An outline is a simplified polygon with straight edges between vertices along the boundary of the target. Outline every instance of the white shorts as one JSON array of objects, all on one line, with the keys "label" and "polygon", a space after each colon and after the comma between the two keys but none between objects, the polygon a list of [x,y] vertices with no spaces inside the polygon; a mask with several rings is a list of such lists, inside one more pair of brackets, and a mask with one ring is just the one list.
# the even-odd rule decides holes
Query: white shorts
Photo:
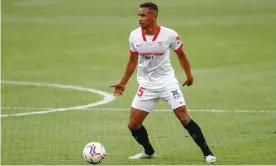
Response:
[{"label": "white shorts", "polygon": [[178,84],[174,84],[172,85],[167,87],[161,90],[153,90],[147,89],[141,86],[139,86],[138,90],[132,102],[132,107],[134,108],[148,112],[151,112],[153,109],[156,103],[161,99],[167,102],[170,107],[172,110],[185,105],[185,102],[184,97]]}]

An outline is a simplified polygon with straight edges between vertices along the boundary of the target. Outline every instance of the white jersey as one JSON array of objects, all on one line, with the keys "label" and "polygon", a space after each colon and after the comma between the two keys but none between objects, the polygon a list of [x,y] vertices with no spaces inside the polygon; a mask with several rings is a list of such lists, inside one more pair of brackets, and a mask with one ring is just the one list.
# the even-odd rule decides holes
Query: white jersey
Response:
[{"label": "white jersey", "polygon": [[153,36],[147,36],[144,31],[140,27],[132,31],[129,36],[130,50],[131,53],[139,56],[138,60],[137,79],[138,83],[143,87],[151,90],[163,88],[171,84],[178,84],[176,77],[175,79],[175,74],[174,70],[171,65],[170,60],[170,49],[176,51],[180,49],[183,45],[179,38],[178,34],[173,30],[162,26],[158,26],[156,34]]}]

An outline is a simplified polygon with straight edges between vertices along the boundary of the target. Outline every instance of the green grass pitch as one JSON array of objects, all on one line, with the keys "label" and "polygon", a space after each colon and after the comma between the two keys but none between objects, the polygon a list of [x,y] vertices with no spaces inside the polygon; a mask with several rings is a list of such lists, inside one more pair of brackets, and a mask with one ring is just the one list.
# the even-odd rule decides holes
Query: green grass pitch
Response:
[{"label": "green grass pitch", "polygon": [[[182,88],[189,109],[231,110],[227,112],[191,112],[192,116],[202,128],[207,140],[218,160],[217,164],[276,164],[276,25],[276,0],[198,0],[194,1],[184,0],[154,0],[160,7],[158,24],[175,29],[182,38],[186,52],[190,61],[195,79],[194,86]],[[112,89],[107,86],[118,82],[122,75],[129,55],[128,37],[130,32],[138,26],[137,10],[140,3],[145,1],[115,0],[1,0],[1,19],[2,27],[1,72],[3,80],[32,82],[78,86],[96,89],[112,94]],[[92,141],[100,141],[105,147],[108,155],[102,164],[133,165],[205,164],[201,152],[175,117],[172,112],[153,112],[145,121],[151,141],[156,149],[158,157],[152,160],[129,161],[127,157],[142,151],[129,132],[127,127],[129,111],[109,111],[115,108],[129,108],[138,86],[134,75],[128,85],[125,94],[106,104],[97,106],[93,111],[80,110],[25,116],[1,118],[1,164],[7,165],[14,164],[36,165],[40,164],[81,165],[87,164],[82,157],[82,150],[85,144]],[[64,108],[96,102],[104,98],[100,95],[83,91],[39,86],[30,86],[7,84],[1,84],[1,114],[15,114],[40,111],[44,108]],[[178,81],[183,82],[186,77],[176,57],[172,52],[171,59]],[[169,108],[163,101],[155,107],[162,110]],[[257,110],[254,112],[235,112],[235,110]],[[265,112],[260,110],[271,110]]]}]

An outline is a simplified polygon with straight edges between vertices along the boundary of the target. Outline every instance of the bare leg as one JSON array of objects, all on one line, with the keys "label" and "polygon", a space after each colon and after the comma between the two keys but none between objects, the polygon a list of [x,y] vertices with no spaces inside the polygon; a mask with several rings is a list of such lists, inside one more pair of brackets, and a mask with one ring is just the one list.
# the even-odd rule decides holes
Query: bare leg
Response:
[{"label": "bare leg", "polygon": [[139,129],[141,127],[144,120],[148,114],[149,113],[138,109],[136,109],[132,107],[130,112],[129,121],[128,127],[130,130],[135,129]]}]

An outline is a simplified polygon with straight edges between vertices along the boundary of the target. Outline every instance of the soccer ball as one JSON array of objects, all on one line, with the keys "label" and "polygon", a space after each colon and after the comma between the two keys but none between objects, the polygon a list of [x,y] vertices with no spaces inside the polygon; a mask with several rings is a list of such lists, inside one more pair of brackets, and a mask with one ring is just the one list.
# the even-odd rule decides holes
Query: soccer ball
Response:
[{"label": "soccer ball", "polygon": [[106,153],[104,146],[100,143],[96,142],[91,142],[86,145],[85,146],[83,150],[83,157],[88,163],[93,164],[97,164],[101,162],[103,160],[104,160]]}]

